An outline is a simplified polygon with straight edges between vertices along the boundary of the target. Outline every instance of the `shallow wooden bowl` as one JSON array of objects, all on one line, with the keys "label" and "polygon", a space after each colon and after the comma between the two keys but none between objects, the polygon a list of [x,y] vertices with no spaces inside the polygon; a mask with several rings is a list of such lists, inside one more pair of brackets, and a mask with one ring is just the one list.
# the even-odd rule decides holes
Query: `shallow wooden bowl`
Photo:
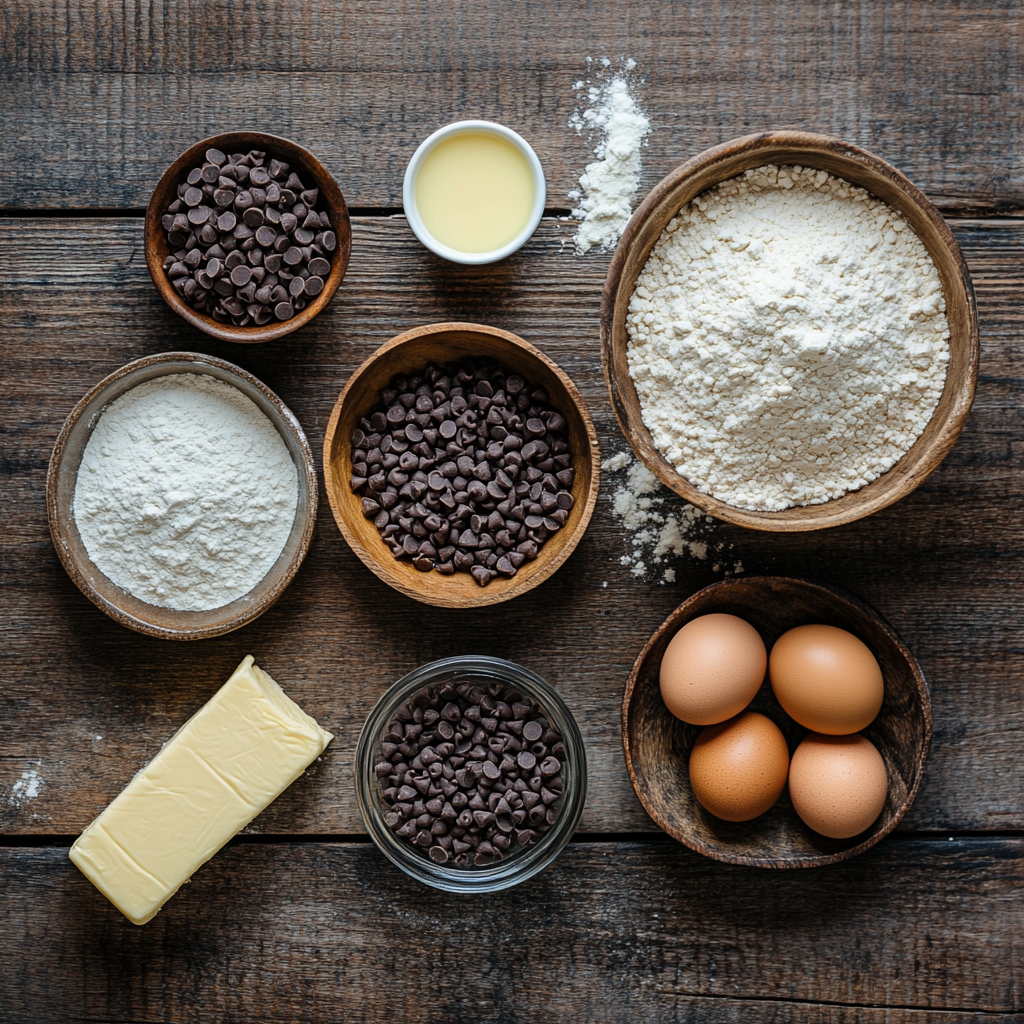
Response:
[{"label": "shallow wooden bowl", "polygon": [[[511,333],[496,328],[468,323],[440,323],[411,329],[387,342],[352,375],[333,408],[325,436],[324,467],[327,493],[338,527],[357,556],[382,580],[409,597],[437,607],[465,608],[489,605],[515,598],[546,580],[567,559],[585,533],[595,505],[599,487],[600,456],[595,429],[585,403],[570,378],[538,349]],[[576,474],[572,492],[575,502],[565,526],[545,542],[534,562],[525,562],[514,577],[493,579],[486,587],[480,587],[467,572],[444,577],[436,571],[420,572],[407,560],[395,560],[371,521],[362,516],[361,498],[352,492],[349,482],[352,475],[351,438],[360,421],[380,399],[380,392],[395,375],[419,371],[429,363],[441,364],[469,357],[489,357],[549,392],[552,406],[567,420],[570,449]]]},{"label": "shallow wooden bowl", "polygon": [[[51,454],[47,480],[47,507],[50,529],[56,551],[71,579],[94,604],[120,624],[151,636],[179,640],[195,640],[221,635],[243,626],[263,614],[282,594],[303,561],[311,541],[317,506],[317,476],[312,454],[302,428],[288,407],[263,383],[234,364],[212,357],[192,352],[167,352],[130,362],[100,382],[80,400],[66,420]],[[236,387],[271,420],[287,446],[297,468],[299,493],[295,521],[281,554],[264,579],[247,594],[229,604],[210,611],[184,611],[159,607],[132,596],[105,576],[90,558],[81,539],[73,514],[74,493],[84,449],[104,407],[134,387],[158,377],[184,373],[206,374]]]},{"label": "shallow wooden bowl", "polygon": [[[144,242],[147,265],[158,292],[170,307],[192,325],[221,340],[242,343],[260,343],[283,336],[306,324],[326,306],[344,277],[351,252],[351,230],[347,205],[341,191],[331,175],[308,150],[294,142],[271,134],[253,131],[240,131],[216,135],[195,144],[175,160],[163,175],[153,192],[146,210]],[[320,189],[319,205],[326,205],[337,240],[336,250],[331,255],[331,270],[321,293],[288,321],[273,321],[263,326],[237,327],[230,323],[223,324],[189,306],[176,292],[163,268],[163,263],[170,250],[161,219],[167,207],[177,196],[177,188],[191,168],[204,163],[206,150],[216,148],[227,154],[259,150],[284,159],[308,186]]]},{"label": "shallow wooden bowl", "polygon": [[[923,193],[898,171],[871,153],[830,137],[795,131],[778,131],[746,136],[709,149],[681,165],[658,184],[637,209],[621,237],[606,280],[601,311],[602,360],[611,399],[621,428],[636,454],[667,487],[715,517],[745,527],[769,531],[806,531],[844,524],[876,512],[908,495],[941,463],[959,435],[973,399],[979,360],[978,322],[973,289],[965,261],[947,223]],[[950,357],[944,390],[932,418],[921,436],[892,469],[861,489],[829,502],[772,512],[741,509],[702,492],[681,476],[656,448],[642,418],[640,402],[628,367],[626,317],[634,285],[663,229],[692,198],[721,182],[764,164],[794,164],[821,169],[859,185],[900,212],[921,239],[937,267],[943,289],[950,332]]]},{"label": "shallow wooden bowl", "polygon": [[[873,846],[897,825],[917,795],[932,737],[929,690],[917,661],[891,627],[872,608],[840,590],[804,580],[780,577],[728,579],[703,589],[679,606],[655,633],[638,658],[627,683],[622,708],[623,748],[632,784],[646,811],[663,830],[690,848],[715,859],[731,863],[772,868],[814,867],[845,860]],[[675,719],[662,702],[659,683],[660,664],[668,644],[682,626],[693,618],[713,612],[735,614],[757,628],[769,650],[781,633],[801,624],[822,623],[848,630],[869,646],[881,666],[886,693],[880,714],[864,732],[880,751],[888,773],[888,797],[878,820],[862,834],[845,840],[826,838],[807,827],[795,813],[787,790],[773,808],[752,822],[730,823],[714,817],[697,802],[689,786],[688,757],[701,728]],[[767,679],[750,707],[772,719],[785,734],[791,755],[808,731],[787,716],[774,697]]]}]

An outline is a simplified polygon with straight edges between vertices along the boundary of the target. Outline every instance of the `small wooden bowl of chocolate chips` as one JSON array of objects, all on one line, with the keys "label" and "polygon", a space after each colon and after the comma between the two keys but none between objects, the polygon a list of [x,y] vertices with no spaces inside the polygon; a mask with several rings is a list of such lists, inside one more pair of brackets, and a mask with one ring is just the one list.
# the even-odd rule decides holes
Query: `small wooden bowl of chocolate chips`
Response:
[{"label": "small wooden bowl of chocolate chips", "polygon": [[594,426],[583,399],[567,375],[535,347],[507,331],[468,323],[440,323],[413,329],[387,342],[353,374],[333,409],[325,437],[324,468],[327,493],[338,527],[357,556],[381,579],[409,597],[439,607],[472,607],[497,603],[519,596],[547,579],[571,554],[588,526],[598,494],[600,457]]},{"label": "small wooden bowl of chocolate chips", "polygon": [[346,202],[334,179],[309,151],[289,140],[261,132],[233,132],[214,136],[192,146],[167,169],[151,196],[145,218],[145,249],[148,268],[159,293],[171,308],[191,324],[222,340],[246,343],[266,342],[300,328],[325,307],[344,277],[351,251],[351,230]]}]

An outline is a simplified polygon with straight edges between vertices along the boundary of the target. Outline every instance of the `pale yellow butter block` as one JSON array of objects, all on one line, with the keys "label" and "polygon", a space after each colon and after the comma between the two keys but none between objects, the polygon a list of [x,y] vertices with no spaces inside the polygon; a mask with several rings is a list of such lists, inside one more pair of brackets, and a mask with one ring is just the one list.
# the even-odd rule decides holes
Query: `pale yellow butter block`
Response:
[{"label": "pale yellow butter block", "polygon": [[300,776],[333,738],[295,704],[270,676],[257,667],[249,655],[214,697],[190,719],[74,843],[69,858],[118,909],[136,925],[146,924],[193,873]]}]

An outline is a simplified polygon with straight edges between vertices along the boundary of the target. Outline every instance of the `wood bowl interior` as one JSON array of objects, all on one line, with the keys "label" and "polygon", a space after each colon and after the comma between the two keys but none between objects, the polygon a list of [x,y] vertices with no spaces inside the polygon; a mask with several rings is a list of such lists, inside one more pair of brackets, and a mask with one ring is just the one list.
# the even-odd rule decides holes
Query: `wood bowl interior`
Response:
[{"label": "wood bowl interior", "polygon": [[[607,385],[620,426],[637,455],[666,486],[719,519],[754,529],[783,532],[812,530],[839,525],[871,514],[908,495],[939,465],[957,439],[973,400],[979,359],[978,321],[973,289],[965,261],[946,222],[922,192],[898,171],[872,154],[832,138],[802,132],[782,131],[747,136],[710,149],[680,166],[655,187],[634,214],[617,247],[605,286],[601,316],[602,356]],[[950,332],[950,357],[944,389],[934,414],[921,436],[893,468],[861,489],[825,503],[771,512],[758,512],[732,506],[694,488],[658,451],[642,418],[640,403],[628,366],[626,316],[634,285],[662,231],[683,207],[702,192],[746,170],[768,164],[794,164],[822,169],[866,189],[901,213],[925,245],[940,275]]]},{"label": "wood bowl interior", "polygon": [[[235,365],[209,356],[187,352],[170,352],[132,361],[103,380],[78,403],[65,422],[51,456],[47,480],[47,508],[52,537],[57,553],[72,580],[93,603],[120,624],[151,636],[182,640],[195,640],[221,635],[243,626],[265,612],[281,596],[302,563],[311,541],[317,506],[317,476],[309,445],[299,423],[284,403],[260,381]],[[295,519],[285,546],[271,570],[249,593],[222,607],[207,611],[185,611],[155,606],[128,593],[102,573],[88,555],[74,519],[73,506],[77,477],[86,445],[105,407],[138,385],[158,377],[183,373],[205,374],[225,382],[241,391],[270,419],[287,446],[297,469],[299,494]]]},{"label": "wood bowl interior", "polygon": [[[156,288],[166,303],[189,323],[218,339],[241,343],[260,343],[286,335],[307,323],[326,306],[344,277],[351,253],[351,229],[347,205],[341,191],[331,175],[309,151],[292,141],[263,132],[242,131],[216,135],[193,145],[174,161],[161,178],[148,202],[145,219],[145,250],[148,267]],[[177,188],[191,168],[204,163],[206,150],[216,148],[227,154],[257,149],[285,160],[308,187],[317,187],[320,191],[320,202],[328,210],[337,241],[336,250],[331,255],[331,270],[320,294],[288,321],[273,321],[267,325],[238,327],[230,323],[223,324],[191,308],[175,290],[163,268],[164,259],[169,255],[170,249],[161,219],[167,207],[177,196]]]},{"label": "wood bowl interior", "polygon": [[[931,711],[927,684],[915,659],[889,625],[877,613],[851,595],[808,581],[777,576],[720,581],[689,598],[661,625],[638,658],[627,683],[622,710],[623,747],[632,784],[645,809],[663,830],[689,847],[712,858],[731,863],[772,868],[813,867],[844,860],[871,847],[892,830],[902,818],[918,792],[931,740]],[[886,692],[880,714],[863,733],[876,745],[885,762],[889,782],[886,804],[876,822],[862,834],[845,840],[831,839],[810,830],[796,814],[787,790],[772,809],[750,822],[730,823],[714,817],[697,802],[689,785],[688,766],[690,751],[702,728],[675,719],[662,702],[659,681],[660,663],[670,641],[687,621],[712,612],[735,614],[753,624],[769,649],[783,632],[800,624],[821,623],[837,626],[856,635],[871,649],[882,669]],[[785,735],[791,755],[808,731],[787,716],[773,695],[767,678],[750,707],[775,721]]]},{"label": "wood bowl interior", "polygon": [[[381,579],[407,596],[431,605],[458,608],[485,606],[514,598],[543,582],[566,560],[584,534],[593,512],[599,487],[600,456],[595,429],[585,403],[570,378],[538,349],[509,332],[486,326],[463,323],[442,323],[412,329],[386,343],[353,374],[337,401],[330,418],[325,439],[324,466],[327,494],[339,529],[358,557]],[[466,358],[489,357],[549,392],[552,406],[567,420],[569,445],[576,474],[572,490],[574,505],[565,526],[546,541],[534,561],[524,563],[513,578],[498,577],[482,588],[465,572],[446,577],[435,571],[421,573],[407,559],[395,560],[372,522],[362,515],[360,497],[353,493],[348,482],[352,475],[351,438],[360,421],[380,399],[380,392],[395,375],[420,371],[430,362],[440,365]]]}]

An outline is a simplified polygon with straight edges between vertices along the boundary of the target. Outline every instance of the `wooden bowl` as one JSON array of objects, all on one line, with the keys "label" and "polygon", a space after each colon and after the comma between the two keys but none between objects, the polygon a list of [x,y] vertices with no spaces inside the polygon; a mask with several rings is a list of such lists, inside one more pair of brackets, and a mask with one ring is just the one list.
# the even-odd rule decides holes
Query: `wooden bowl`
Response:
[{"label": "wooden bowl", "polygon": [[[153,192],[146,210],[144,241],[147,264],[157,290],[170,307],[192,325],[221,340],[242,343],[264,342],[286,335],[307,323],[326,306],[344,277],[351,252],[351,230],[347,205],[341,191],[331,175],[308,150],[289,140],[263,132],[241,131],[216,135],[195,144],[175,160],[163,175]],[[191,168],[202,164],[209,148],[216,148],[227,154],[257,149],[284,159],[309,187],[310,181],[321,191],[318,206],[324,204],[330,215],[332,227],[337,237],[337,248],[331,255],[331,271],[320,294],[289,320],[272,322],[263,326],[237,327],[230,323],[223,324],[189,306],[175,290],[162,267],[170,249],[161,221],[167,207],[177,196],[177,188]]]},{"label": "wooden bowl", "polygon": [[[618,243],[605,285],[601,315],[602,360],[611,400],[622,430],[637,455],[664,484],[692,504],[723,520],[753,529],[784,532],[813,530],[847,523],[876,512],[911,493],[942,461],[959,435],[973,399],[979,360],[978,322],[973,289],[965,261],[946,222],[921,191],[896,169],[864,150],[830,137],[795,131],[775,131],[746,136],[709,149],[681,165],[658,184],[637,209]],[[681,476],[656,448],[642,418],[640,402],[628,367],[626,317],[634,285],[663,229],[692,198],[723,181],[764,164],[794,164],[822,169],[862,187],[901,213],[925,245],[940,274],[950,332],[950,357],[944,390],[931,419],[921,436],[892,469],[862,488],[832,501],[771,512],[742,509],[702,492]]]},{"label": "wooden bowl", "polygon": [[[66,420],[51,454],[47,480],[47,507],[50,529],[56,551],[72,580],[93,603],[120,624],[152,636],[178,640],[196,640],[225,634],[259,617],[281,596],[303,561],[311,541],[317,506],[317,476],[312,454],[302,428],[289,408],[262,382],[235,365],[213,357],[191,352],[168,352],[130,362],[100,382],[79,401]],[[88,555],[74,519],[73,504],[77,477],[85,447],[104,408],[129,390],[153,378],[184,373],[206,374],[236,387],[271,420],[287,446],[297,468],[299,493],[296,514],[288,540],[271,570],[248,594],[222,607],[208,611],[183,611],[152,605],[126,592],[102,573]]]},{"label": "wooden bowl", "polygon": [[[437,607],[464,608],[494,604],[517,597],[546,580],[567,559],[584,534],[594,509],[599,487],[600,457],[595,429],[585,403],[570,378],[538,349],[511,333],[496,328],[468,323],[440,323],[412,329],[388,341],[351,376],[333,409],[325,436],[324,467],[327,493],[338,527],[357,556],[382,580],[409,597]],[[567,420],[570,449],[576,474],[572,492],[575,502],[565,526],[546,541],[534,561],[524,563],[513,578],[498,577],[482,588],[466,572],[444,577],[436,571],[420,572],[407,560],[395,560],[373,524],[362,515],[360,497],[353,493],[348,482],[352,475],[351,438],[360,421],[380,399],[380,392],[395,375],[416,372],[431,362],[441,364],[469,357],[489,357],[549,392],[552,406]]]},{"label": "wooden bowl", "polygon": [[[657,630],[636,661],[625,689],[622,711],[623,748],[632,784],[646,811],[663,830],[687,846],[707,856],[730,863],[771,868],[813,867],[843,861],[873,846],[898,824],[917,795],[931,741],[931,713],[928,687],[916,660],[892,628],[870,607],[838,589],[800,579],[777,577],[728,579],[705,588],[680,605]],[[679,721],[666,708],[660,695],[659,672],[664,651],[679,629],[690,620],[710,612],[735,614],[753,624],[769,649],[783,632],[800,624],[821,623],[837,626],[858,636],[873,652],[882,670],[886,694],[880,713],[864,733],[881,752],[888,774],[888,796],[880,816],[868,830],[847,840],[830,839],[811,830],[795,813],[787,790],[772,809],[750,822],[730,823],[714,817],[697,802],[690,788],[688,769],[690,751],[702,728]],[[767,715],[783,730],[791,754],[808,731],[789,718],[775,699],[767,679],[749,708]]]}]

